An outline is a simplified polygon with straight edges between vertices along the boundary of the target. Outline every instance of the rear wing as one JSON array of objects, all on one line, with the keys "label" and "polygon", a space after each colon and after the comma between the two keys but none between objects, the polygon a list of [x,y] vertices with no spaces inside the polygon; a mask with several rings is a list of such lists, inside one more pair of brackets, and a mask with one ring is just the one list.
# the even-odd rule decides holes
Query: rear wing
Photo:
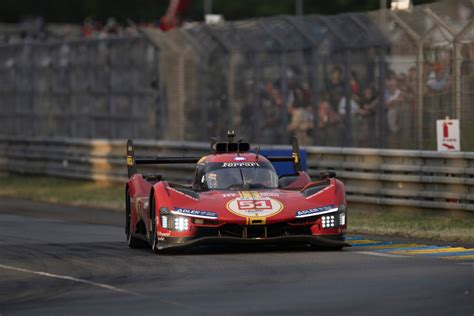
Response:
[{"label": "rear wing", "polygon": [[[196,164],[202,157],[135,157],[133,141],[130,138],[127,142],[127,153],[126,157],[128,177],[130,177],[137,173],[137,165],[166,164]],[[301,166],[300,151],[298,141],[296,137],[293,137],[292,142],[292,156],[275,156],[265,157],[271,162],[292,162],[295,173],[302,170]],[[232,141],[227,143],[211,143],[211,148],[215,153],[228,152],[244,152],[249,150],[250,146],[249,144],[239,142],[234,144]]]}]

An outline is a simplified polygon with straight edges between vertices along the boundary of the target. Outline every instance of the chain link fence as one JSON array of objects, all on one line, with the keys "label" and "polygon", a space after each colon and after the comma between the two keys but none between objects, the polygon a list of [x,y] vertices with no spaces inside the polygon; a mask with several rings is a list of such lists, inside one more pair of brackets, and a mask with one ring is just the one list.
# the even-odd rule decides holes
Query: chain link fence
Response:
[{"label": "chain link fence", "polygon": [[160,112],[157,100],[159,94],[157,90],[151,88],[150,81],[158,82],[158,49],[142,37],[98,40],[83,40],[63,42],[19,44],[0,46],[0,58],[2,69],[0,73],[0,128],[2,134],[22,136],[55,136],[97,138],[121,138],[132,137],[155,138],[159,135],[156,122]]},{"label": "chain link fence", "polygon": [[213,136],[222,137],[228,129],[235,129],[239,136],[257,143],[275,144],[288,142],[292,135],[297,135],[303,145],[415,149],[436,149],[435,121],[446,117],[457,118],[461,120],[461,146],[464,151],[474,150],[473,98],[474,78],[474,27],[472,6],[461,1],[447,1],[415,7],[411,12],[380,11],[335,15],[281,16],[223,23],[214,25],[196,24],[164,33],[154,29],[143,29],[143,37],[60,43],[6,46],[0,48],[0,60],[4,68],[0,75],[0,123],[5,134],[121,138],[125,137],[204,141]]}]

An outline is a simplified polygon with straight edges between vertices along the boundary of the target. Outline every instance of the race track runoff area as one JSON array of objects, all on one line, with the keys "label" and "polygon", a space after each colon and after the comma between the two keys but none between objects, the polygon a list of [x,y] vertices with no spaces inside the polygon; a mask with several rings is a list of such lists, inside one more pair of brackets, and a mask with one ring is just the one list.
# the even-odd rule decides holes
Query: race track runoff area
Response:
[{"label": "race track runoff area", "polygon": [[348,236],[352,247],[341,251],[311,251],[303,247],[295,249],[279,248],[239,249],[209,248],[171,255],[155,255],[148,249],[129,249],[125,241],[122,213],[89,209],[80,209],[27,202],[15,203],[0,201],[0,315],[102,315],[106,312],[118,315],[255,315],[265,313],[273,315],[308,315],[325,314],[340,315],[471,315],[474,311],[474,246],[460,245],[381,237]]}]

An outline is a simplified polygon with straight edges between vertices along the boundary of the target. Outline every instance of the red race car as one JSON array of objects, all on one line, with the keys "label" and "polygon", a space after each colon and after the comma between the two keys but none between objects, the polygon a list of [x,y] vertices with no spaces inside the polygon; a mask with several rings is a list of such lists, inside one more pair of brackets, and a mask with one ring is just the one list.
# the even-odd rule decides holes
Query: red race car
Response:
[{"label": "red race car", "polygon": [[[127,163],[129,179],[126,185],[126,224],[125,229],[129,247],[134,248],[149,244],[154,252],[206,245],[229,244],[305,244],[317,248],[339,250],[348,245],[344,241],[347,224],[347,208],[343,183],[335,178],[335,174],[331,172],[322,173],[319,179],[312,181],[306,172],[301,170],[300,153],[297,139],[293,138],[293,155],[288,157],[265,157],[257,152],[250,152],[250,144],[233,141],[234,133],[229,132],[229,142],[211,143],[211,153],[203,157],[165,157],[135,158],[132,140],[127,141]],[[145,175],[137,172],[137,165],[146,164],[184,164],[196,164],[193,181],[191,186],[168,182],[159,174]],[[292,162],[295,173],[278,177],[273,162]]]}]

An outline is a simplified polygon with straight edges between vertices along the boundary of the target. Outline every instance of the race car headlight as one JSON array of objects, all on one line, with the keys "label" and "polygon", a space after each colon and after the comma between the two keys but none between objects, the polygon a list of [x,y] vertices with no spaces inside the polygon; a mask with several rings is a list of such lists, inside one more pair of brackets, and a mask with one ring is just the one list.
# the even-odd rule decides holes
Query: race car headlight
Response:
[{"label": "race car headlight", "polygon": [[339,224],[340,226],[344,226],[346,222],[346,206],[343,204],[342,203],[339,207],[338,214],[339,212]]},{"label": "race car headlight", "polygon": [[321,219],[322,227],[325,228],[330,228],[335,227],[336,222],[335,221],[335,215],[325,215],[327,216],[322,216]]},{"label": "race car headlight", "polygon": [[163,228],[168,228],[168,216],[162,215],[161,218],[161,224]]},{"label": "race car headlight", "polygon": [[161,226],[164,228],[169,228],[168,219],[170,212],[168,208],[166,207],[161,207],[160,210],[161,222]]},{"label": "race car headlight", "polygon": [[186,217],[175,217],[174,222],[174,228],[179,231],[187,231],[189,228],[189,219]]}]

